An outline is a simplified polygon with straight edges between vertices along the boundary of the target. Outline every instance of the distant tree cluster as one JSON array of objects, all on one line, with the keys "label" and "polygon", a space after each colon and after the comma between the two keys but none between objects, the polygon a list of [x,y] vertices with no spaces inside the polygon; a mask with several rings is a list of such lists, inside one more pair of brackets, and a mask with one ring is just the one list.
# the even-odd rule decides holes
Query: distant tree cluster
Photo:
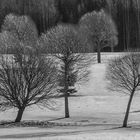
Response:
[{"label": "distant tree cluster", "polygon": [[[114,49],[117,51],[122,51],[127,50],[131,48],[139,48],[140,42],[140,37],[139,33],[140,29],[139,22],[140,24],[140,1],[138,0],[87,0],[66,0],[68,1],[63,0],[59,0],[60,2],[59,10],[62,15],[63,22],[70,22],[75,23],[76,20],[78,22],[81,17],[82,16],[87,13],[90,12],[94,11],[98,11],[101,9],[103,9],[111,15],[117,26],[117,27],[119,34],[119,43],[117,48]],[[109,50],[106,48],[102,49],[105,50]]]},{"label": "distant tree cluster", "polygon": [[0,23],[2,26],[3,20],[5,17],[7,15],[11,13],[19,15],[27,15],[31,17],[35,23],[39,32],[39,33],[48,30],[50,27],[55,26],[59,19],[59,11],[57,11],[56,4],[56,0],[19,0],[21,1],[15,0],[8,0],[10,1],[4,0],[0,0]]},{"label": "distant tree cluster", "polygon": [[[95,11],[99,11],[100,9],[104,9],[110,15],[111,15],[117,26],[117,27],[119,34],[119,43],[117,48],[114,49],[117,51],[121,51],[126,50],[132,48],[138,48],[140,43],[140,38],[139,40],[140,32],[140,4],[139,0],[85,0],[19,0],[21,1],[15,0],[0,0],[0,25],[2,25],[4,19],[7,14],[12,13],[20,15],[27,15],[31,17],[35,23],[39,32],[39,33],[44,32],[54,26],[61,22],[66,23],[72,23],[77,24],[82,16],[87,13],[90,12]],[[108,48],[103,48],[104,51],[108,50]]]}]

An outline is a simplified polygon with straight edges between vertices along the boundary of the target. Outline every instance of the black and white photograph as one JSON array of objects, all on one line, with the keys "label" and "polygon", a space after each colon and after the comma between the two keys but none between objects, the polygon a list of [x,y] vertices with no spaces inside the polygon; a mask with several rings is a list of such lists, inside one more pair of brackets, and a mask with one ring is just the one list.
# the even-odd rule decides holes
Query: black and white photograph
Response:
[{"label": "black and white photograph", "polygon": [[0,0],[0,140],[140,140],[140,0]]}]

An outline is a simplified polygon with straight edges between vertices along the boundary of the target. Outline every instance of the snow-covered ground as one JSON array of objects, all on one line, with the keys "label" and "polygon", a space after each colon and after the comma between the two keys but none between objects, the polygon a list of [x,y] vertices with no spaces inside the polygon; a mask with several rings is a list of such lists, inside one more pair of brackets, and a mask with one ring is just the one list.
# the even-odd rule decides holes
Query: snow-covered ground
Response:
[{"label": "snow-covered ground", "polygon": [[[73,127],[65,128],[65,127],[49,129],[31,128],[22,128],[18,129],[16,128],[10,129],[6,129],[6,131],[3,129],[1,132],[6,135],[2,135],[1,134],[0,139],[5,140],[3,139],[10,140],[14,140],[18,139],[23,140],[139,140],[140,135],[139,130],[135,129],[130,129],[114,128],[112,129],[108,127],[109,128],[99,127],[101,128],[93,126],[91,128],[90,126],[85,128],[83,127]],[[7,131],[7,133],[5,132]]]},{"label": "snow-covered ground", "polygon": [[[56,111],[52,111],[47,109],[40,109],[35,107],[27,108],[24,113],[22,120],[33,120],[48,121],[57,123],[63,126],[55,126],[51,128],[22,128],[18,127],[12,128],[0,128],[0,139],[12,139],[43,140],[139,140],[140,138],[139,129],[140,131],[140,112],[134,112],[140,110],[140,96],[136,96],[133,101],[130,115],[129,120],[129,124],[132,128],[125,129],[119,128],[121,126],[126,108],[128,96],[118,93],[112,93],[111,91],[107,90],[107,86],[108,82],[105,78],[105,74],[107,63],[107,61],[113,57],[117,57],[121,54],[117,53],[104,53],[102,56],[103,64],[95,64],[90,67],[91,72],[90,79],[88,82],[81,86],[78,86],[79,90],[77,94],[83,96],[71,97],[69,99],[70,113],[71,117],[68,119],[64,119],[64,98],[56,99],[57,107]],[[11,110],[0,113],[0,120],[14,120],[16,116],[16,110]]]}]

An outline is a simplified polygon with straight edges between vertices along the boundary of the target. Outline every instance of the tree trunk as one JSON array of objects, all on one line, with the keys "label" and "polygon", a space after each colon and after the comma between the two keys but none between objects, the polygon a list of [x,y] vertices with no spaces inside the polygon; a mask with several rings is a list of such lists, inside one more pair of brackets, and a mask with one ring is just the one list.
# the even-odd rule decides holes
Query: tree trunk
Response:
[{"label": "tree trunk", "polygon": [[130,96],[129,100],[126,111],[125,116],[123,123],[123,127],[127,127],[127,125],[129,114],[130,109],[132,101],[134,95],[134,91],[133,91]]},{"label": "tree trunk", "polygon": [[111,52],[114,52],[114,47],[112,45],[111,50]]},{"label": "tree trunk", "polygon": [[65,67],[65,118],[69,118],[70,117],[69,114],[69,109],[68,96],[68,86],[69,88],[68,83],[68,70],[69,66],[66,60]]},{"label": "tree trunk", "polygon": [[98,46],[97,48],[97,59],[98,63],[101,63],[101,50]]},{"label": "tree trunk", "polygon": [[65,118],[69,118],[70,117],[69,114],[69,110],[68,103],[69,105],[68,101],[68,97],[66,92],[65,97]]},{"label": "tree trunk", "polygon": [[18,112],[17,116],[15,120],[15,122],[20,122],[22,118],[23,113],[25,109],[26,108],[21,108],[23,109],[19,109]]}]

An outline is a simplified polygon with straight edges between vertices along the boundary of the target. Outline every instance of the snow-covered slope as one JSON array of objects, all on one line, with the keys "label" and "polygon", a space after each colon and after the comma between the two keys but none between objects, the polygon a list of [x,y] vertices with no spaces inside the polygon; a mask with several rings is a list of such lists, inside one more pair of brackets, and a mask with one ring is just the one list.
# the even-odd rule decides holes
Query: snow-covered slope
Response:
[{"label": "snow-covered slope", "polygon": [[[121,130],[116,132],[112,131],[113,130],[100,133],[98,130],[102,130],[111,129],[107,126],[114,128],[117,125],[121,126],[126,108],[127,102],[129,97],[118,93],[114,93],[107,90],[107,82],[105,78],[105,73],[108,60],[114,57],[117,57],[124,54],[115,53],[109,54],[103,53],[102,57],[103,63],[99,64],[95,63],[90,67],[91,73],[89,81],[83,85],[79,87],[78,95],[82,95],[84,96],[70,97],[69,102],[70,112],[71,118],[67,119],[57,119],[64,117],[64,98],[57,99],[57,110],[53,111],[46,109],[40,109],[34,106],[25,110],[22,120],[45,120],[61,124],[80,125],[80,128],[70,126],[66,128],[61,127],[60,129],[55,128],[45,130],[40,128],[36,129],[32,128],[29,132],[31,136],[37,134],[44,135],[45,138],[41,138],[44,140],[47,138],[47,140],[56,140],[56,138],[64,140],[70,139],[75,140],[85,139],[88,138],[92,140],[93,137],[98,140],[102,139],[103,140],[116,140],[120,138],[118,134],[121,134],[122,138],[129,140],[136,134],[134,140],[137,140],[139,136],[137,133],[131,133],[130,138],[127,134],[128,131],[125,129],[126,133],[121,133]],[[140,124],[140,112],[132,112],[135,111],[140,110],[140,97],[135,97],[132,105],[131,112],[129,119],[129,124]],[[14,120],[16,116],[16,110],[8,110],[10,111],[0,113],[0,120]],[[5,134],[5,136],[8,131],[11,135],[17,135],[18,128],[15,128],[10,132],[10,129],[4,129],[0,130],[0,136]],[[26,129],[20,128],[18,133],[25,134],[26,136]],[[49,139],[46,135],[51,133],[53,137]],[[74,131],[81,130],[81,128],[83,133],[77,132],[75,135]],[[68,132],[61,134],[60,130],[62,131],[64,130]],[[52,133],[58,130],[58,133],[53,135]],[[99,125],[98,129],[94,126]],[[39,139],[38,137],[32,139]],[[70,135],[64,135],[68,133]],[[22,137],[25,135],[21,135]],[[48,130],[51,132],[46,131]]]}]

